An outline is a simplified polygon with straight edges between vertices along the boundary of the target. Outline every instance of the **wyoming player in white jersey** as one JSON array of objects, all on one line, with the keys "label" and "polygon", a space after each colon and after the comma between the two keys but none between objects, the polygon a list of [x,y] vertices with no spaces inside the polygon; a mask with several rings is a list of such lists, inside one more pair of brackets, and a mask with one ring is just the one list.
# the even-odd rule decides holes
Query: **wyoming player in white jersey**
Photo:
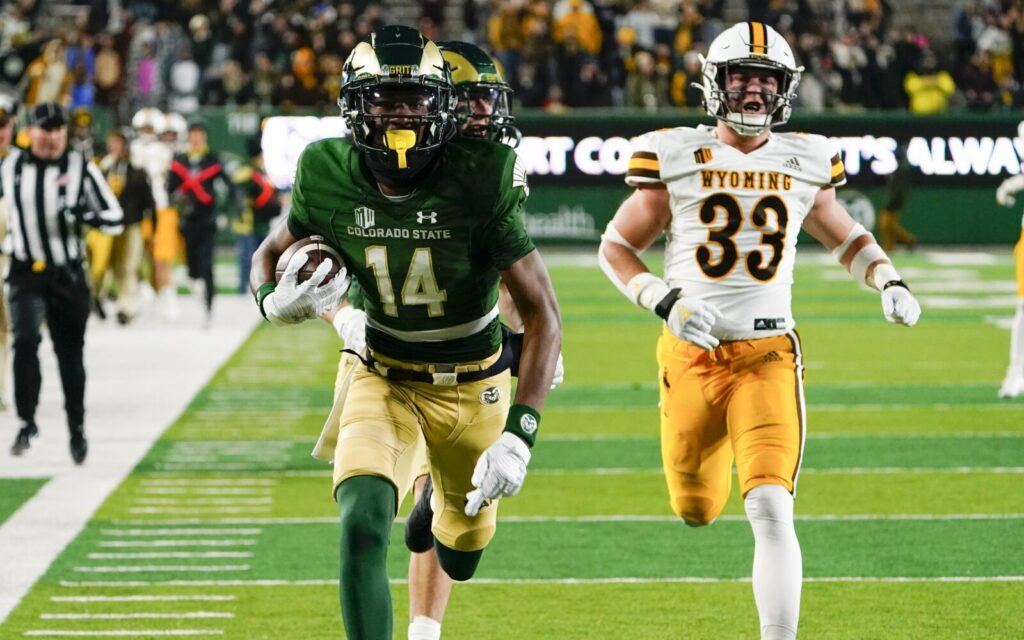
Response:
[{"label": "wyoming player in white jersey", "polygon": [[[913,326],[921,309],[872,235],[853,220],[836,199],[835,188],[845,182],[843,163],[822,136],[770,132],[788,119],[801,72],[786,41],[767,25],[752,22],[737,24],[716,37],[702,63],[705,108],[717,121],[714,127],[680,128],[653,132],[637,138],[626,181],[637,189],[620,207],[603,236],[599,256],[603,271],[631,301],[659,315],[665,323],[658,347],[663,465],[673,511],[690,526],[709,525],[720,513],[730,493],[734,461],[755,541],[753,587],[763,640],[789,640],[797,637],[803,561],[793,525],[793,503],[805,438],[802,349],[791,312],[791,289],[798,231],[805,230],[827,247],[856,280],[880,291],[883,315],[891,322]],[[664,279],[651,273],[639,256],[664,233],[667,237]]]},{"label": "wyoming player in white jersey", "polygon": [[[998,392],[999,398],[1016,398],[1024,393],[1024,218],[1022,218],[1022,227],[1020,236],[1014,248],[1016,263],[1017,298],[1015,315],[1011,325],[1010,362],[1003,382]],[[997,189],[996,200],[1000,205],[1011,207],[1017,202],[1014,194],[1024,190],[1024,172],[1003,181]],[[1018,124],[1018,138],[1024,141],[1024,120]],[[1022,171],[1024,171],[1024,163],[1022,163]]]}]

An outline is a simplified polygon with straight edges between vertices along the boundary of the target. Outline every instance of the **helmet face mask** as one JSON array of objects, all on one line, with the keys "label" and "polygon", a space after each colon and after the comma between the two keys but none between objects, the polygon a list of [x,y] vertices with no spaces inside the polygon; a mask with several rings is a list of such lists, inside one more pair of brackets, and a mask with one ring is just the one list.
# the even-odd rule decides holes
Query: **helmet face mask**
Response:
[{"label": "helmet face mask", "polygon": [[513,147],[517,146],[522,136],[515,126],[511,111],[512,87],[506,82],[500,63],[477,46],[466,42],[453,41],[439,43],[443,56],[451,68],[452,78],[458,99],[454,114],[462,136],[483,138],[505,143]]},{"label": "helmet face mask", "polygon": [[496,139],[500,134],[502,128],[511,125],[514,120],[510,114],[510,99],[511,90],[506,87],[494,86],[479,84],[459,86],[456,90],[457,100],[455,115],[461,134],[467,136]]},{"label": "helmet face mask", "polygon": [[419,177],[431,163],[436,154],[456,133],[452,115],[455,99],[447,68],[436,45],[410,27],[385,26],[355,47],[345,63],[342,74],[341,93],[338,103],[356,146],[361,149],[371,170],[380,179],[392,184],[408,183]]},{"label": "helmet face mask", "polygon": [[740,23],[719,34],[709,49],[707,58],[701,58],[703,83],[697,86],[703,91],[705,109],[708,114],[723,122],[740,135],[752,137],[788,121],[803,67],[797,67],[791,48],[776,31],[760,23]]}]

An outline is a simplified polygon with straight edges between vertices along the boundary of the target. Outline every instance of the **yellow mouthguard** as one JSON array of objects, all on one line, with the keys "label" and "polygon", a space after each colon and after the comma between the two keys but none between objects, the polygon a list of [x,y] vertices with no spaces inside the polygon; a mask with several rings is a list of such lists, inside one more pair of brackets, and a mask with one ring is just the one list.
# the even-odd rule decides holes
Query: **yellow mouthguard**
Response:
[{"label": "yellow mouthguard", "polygon": [[388,148],[396,151],[398,158],[398,166],[401,170],[407,168],[406,151],[414,146],[416,142],[416,132],[406,129],[399,129],[385,131],[385,143]]}]

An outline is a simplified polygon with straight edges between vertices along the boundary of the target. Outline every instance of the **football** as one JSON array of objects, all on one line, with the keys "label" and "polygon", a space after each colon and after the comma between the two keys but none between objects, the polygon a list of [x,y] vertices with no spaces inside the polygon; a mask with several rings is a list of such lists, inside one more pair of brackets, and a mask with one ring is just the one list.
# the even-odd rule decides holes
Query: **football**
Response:
[{"label": "football", "polygon": [[290,261],[294,258],[305,254],[309,257],[297,274],[297,281],[300,283],[308,280],[325,260],[330,259],[332,263],[328,276],[322,281],[325,283],[332,279],[342,267],[343,261],[338,252],[328,245],[322,236],[312,235],[298,240],[287,248],[281,255],[276,265],[275,276],[276,281],[280,281]]}]

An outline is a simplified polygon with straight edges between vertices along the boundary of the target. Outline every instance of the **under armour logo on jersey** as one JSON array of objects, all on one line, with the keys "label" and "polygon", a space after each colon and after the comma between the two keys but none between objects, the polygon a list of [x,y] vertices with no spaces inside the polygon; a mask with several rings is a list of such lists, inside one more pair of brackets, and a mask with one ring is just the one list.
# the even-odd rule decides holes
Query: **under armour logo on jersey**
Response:
[{"label": "under armour logo on jersey", "polygon": [[428,222],[431,224],[436,224],[438,215],[436,211],[417,211],[416,214],[418,223],[421,224]]},{"label": "under armour logo on jersey", "polygon": [[783,167],[797,171],[803,171],[797,158],[797,157],[791,157],[783,163]]},{"label": "under armour logo on jersey", "polygon": [[785,329],[785,318],[756,318],[754,321],[754,331],[765,330],[776,330]]},{"label": "under armour logo on jersey", "polygon": [[698,164],[709,163],[712,159],[712,152],[710,148],[703,147],[696,150],[693,153],[695,160]]}]

